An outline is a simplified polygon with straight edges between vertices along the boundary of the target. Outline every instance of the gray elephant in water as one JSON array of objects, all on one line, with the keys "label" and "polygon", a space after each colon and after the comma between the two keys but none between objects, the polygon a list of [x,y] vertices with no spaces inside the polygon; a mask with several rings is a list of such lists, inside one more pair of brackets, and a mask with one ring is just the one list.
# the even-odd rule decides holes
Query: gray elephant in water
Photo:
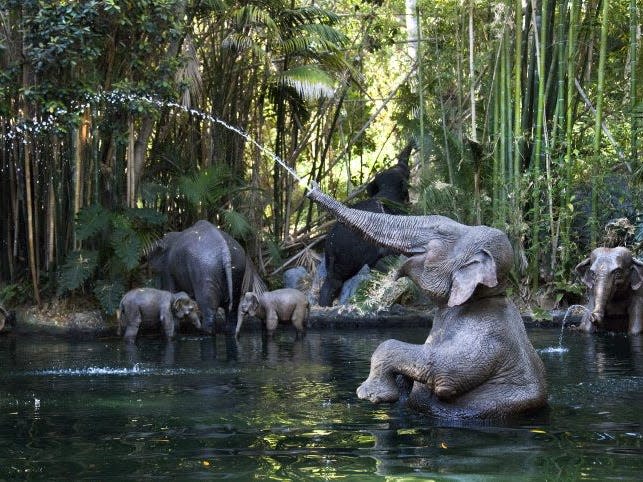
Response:
[{"label": "gray elephant in water", "polygon": [[513,251],[506,234],[499,230],[484,226],[467,226],[442,216],[404,216],[352,210],[324,194],[315,185],[306,195],[329,211],[342,223],[368,240],[406,255],[408,259],[400,269],[399,276],[409,276],[438,306],[430,333],[424,345],[416,345],[393,340],[384,341],[372,355],[370,374],[357,390],[358,397],[376,402],[396,402],[400,397],[402,387],[409,387],[408,405],[419,411],[446,418],[491,418],[526,412],[546,406],[547,390],[543,364],[527,337],[523,321],[515,305],[505,294],[507,278],[513,264]]},{"label": "gray elephant in water", "polygon": [[203,331],[212,332],[214,325],[214,318],[219,307],[223,308],[228,326],[233,327],[240,295],[250,290],[258,292],[265,292],[265,286],[251,260],[236,240],[207,221],[201,220],[183,231],[168,233],[151,248],[148,254],[149,263],[152,269],[161,275],[161,288],[170,291],[184,291],[197,301],[202,314]]},{"label": "gray elephant in water", "polygon": [[190,321],[197,329],[201,328],[198,306],[185,292],[173,293],[152,288],[140,288],[131,290],[124,295],[121,301],[117,312],[118,326],[118,334],[120,335],[124,326],[125,328],[124,339],[130,342],[135,340],[140,326],[151,327],[161,325],[167,338],[173,338],[181,320]]},{"label": "gray elephant in water", "polygon": [[593,250],[590,257],[579,263],[575,268],[590,291],[586,313],[583,315],[579,328],[587,332],[593,332],[598,328],[606,325],[605,318],[613,316],[628,318],[628,333],[632,335],[640,335],[643,331],[643,263],[634,257],[628,248],[621,247],[610,248],[600,247]]},{"label": "gray elephant in water", "polygon": [[298,335],[303,334],[309,313],[309,302],[305,294],[296,289],[290,288],[285,288],[259,294],[252,292],[247,292],[242,299],[238,308],[238,319],[235,334],[238,338],[245,316],[256,316],[265,322],[269,335],[274,332],[279,322],[291,322],[297,331]]}]

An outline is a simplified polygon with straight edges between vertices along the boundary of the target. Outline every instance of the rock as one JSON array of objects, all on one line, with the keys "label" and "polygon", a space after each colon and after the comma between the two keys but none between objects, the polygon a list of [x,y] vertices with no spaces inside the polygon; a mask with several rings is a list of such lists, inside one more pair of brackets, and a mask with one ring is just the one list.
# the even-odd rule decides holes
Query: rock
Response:
[{"label": "rock", "polygon": [[298,266],[287,270],[283,274],[283,282],[284,288],[293,288],[305,292],[310,289],[311,283],[311,278],[306,269],[302,266]]},{"label": "rock", "polygon": [[345,282],[342,287],[338,301],[338,304],[343,305],[348,304],[350,299],[357,291],[359,287],[362,283],[370,278],[370,269],[368,265],[364,265],[357,274]]}]

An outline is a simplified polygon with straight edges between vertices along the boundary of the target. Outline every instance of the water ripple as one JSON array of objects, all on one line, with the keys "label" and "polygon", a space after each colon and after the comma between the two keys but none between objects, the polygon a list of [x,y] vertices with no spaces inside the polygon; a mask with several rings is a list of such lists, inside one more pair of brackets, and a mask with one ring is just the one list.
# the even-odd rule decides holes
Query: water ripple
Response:
[{"label": "water ripple", "polygon": [[[138,376],[161,375],[165,376],[188,375],[192,375],[208,373],[220,373],[231,370],[212,369],[208,370],[184,368],[143,368],[139,364],[135,364],[132,368],[122,367],[105,367],[91,366],[83,368],[67,368],[38,370],[27,372],[24,375],[39,376],[81,377],[86,376]],[[238,371],[234,369],[231,371]]]}]

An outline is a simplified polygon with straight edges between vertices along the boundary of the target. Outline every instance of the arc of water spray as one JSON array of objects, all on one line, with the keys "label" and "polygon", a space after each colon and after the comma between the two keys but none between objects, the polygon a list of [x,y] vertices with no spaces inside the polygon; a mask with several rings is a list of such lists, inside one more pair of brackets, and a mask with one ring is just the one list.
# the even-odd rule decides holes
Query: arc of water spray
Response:
[{"label": "arc of water spray", "polygon": [[[110,91],[87,96],[85,102],[73,104],[71,110],[59,109],[48,115],[45,119],[39,120],[35,118],[13,126],[10,131],[3,135],[8,139],[14,139],[27,132],[37,134],[54,126],[60,117],[71,114],[79,115],[87,108],[103,99],[110,104],[122,104],[126,101],[142,101],[160,108],[164,107],[177,109],[183,112],[220,125],[229,130],[234,132],[242,137],[278,163],[294,178],[303,186],[309,189],[318,187],[314,183],[311,187],[294,169],[286,164],[278,155],[259,143],[243,130],[230,124],[215,116],[198,110],[189,108],[173,101],[166,101],[146,95],[130,94],[119,91]],[[23,143],[28,142],[24,136]]]}]

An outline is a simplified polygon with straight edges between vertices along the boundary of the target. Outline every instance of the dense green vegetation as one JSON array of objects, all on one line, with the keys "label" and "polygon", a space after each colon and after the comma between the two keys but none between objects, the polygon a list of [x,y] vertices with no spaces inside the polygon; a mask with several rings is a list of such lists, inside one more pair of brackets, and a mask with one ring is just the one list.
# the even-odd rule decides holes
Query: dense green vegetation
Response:
[{"label": "dense green vegetation", "polygon": [[[516,249],[516,275],[523,296],[534,296],[544,288],[558,296],[574,291],[572,268],[596,243],[643,244],[643,221],[635,215],[642,211],[643,51],[641,44],[641,5],[635,0],[588,0],[513,2],[407,0],[387,2],[349,0],[310,2],[200,0],[4,0],[0,14],[0,301],[34,301],[71,292],[92,293],[108,312],[125,289],[142,279],[141,263],[146,246],[168,229],[183,229],[201,217],[213,221],[239,238],[266,276],[282,267],[284,261],[309,263],[329,220],[303,197],[304,190],[277,161],[276,155],[307,182],[314,180],[338,199],[350,199],[377,169],[388,164],[410,137],[418,142],[413,179],[414,211],[445,214],[463,222],[495,225],[507,231]],[[606,234],[604,228],[609,219],[629,217]]]}]

